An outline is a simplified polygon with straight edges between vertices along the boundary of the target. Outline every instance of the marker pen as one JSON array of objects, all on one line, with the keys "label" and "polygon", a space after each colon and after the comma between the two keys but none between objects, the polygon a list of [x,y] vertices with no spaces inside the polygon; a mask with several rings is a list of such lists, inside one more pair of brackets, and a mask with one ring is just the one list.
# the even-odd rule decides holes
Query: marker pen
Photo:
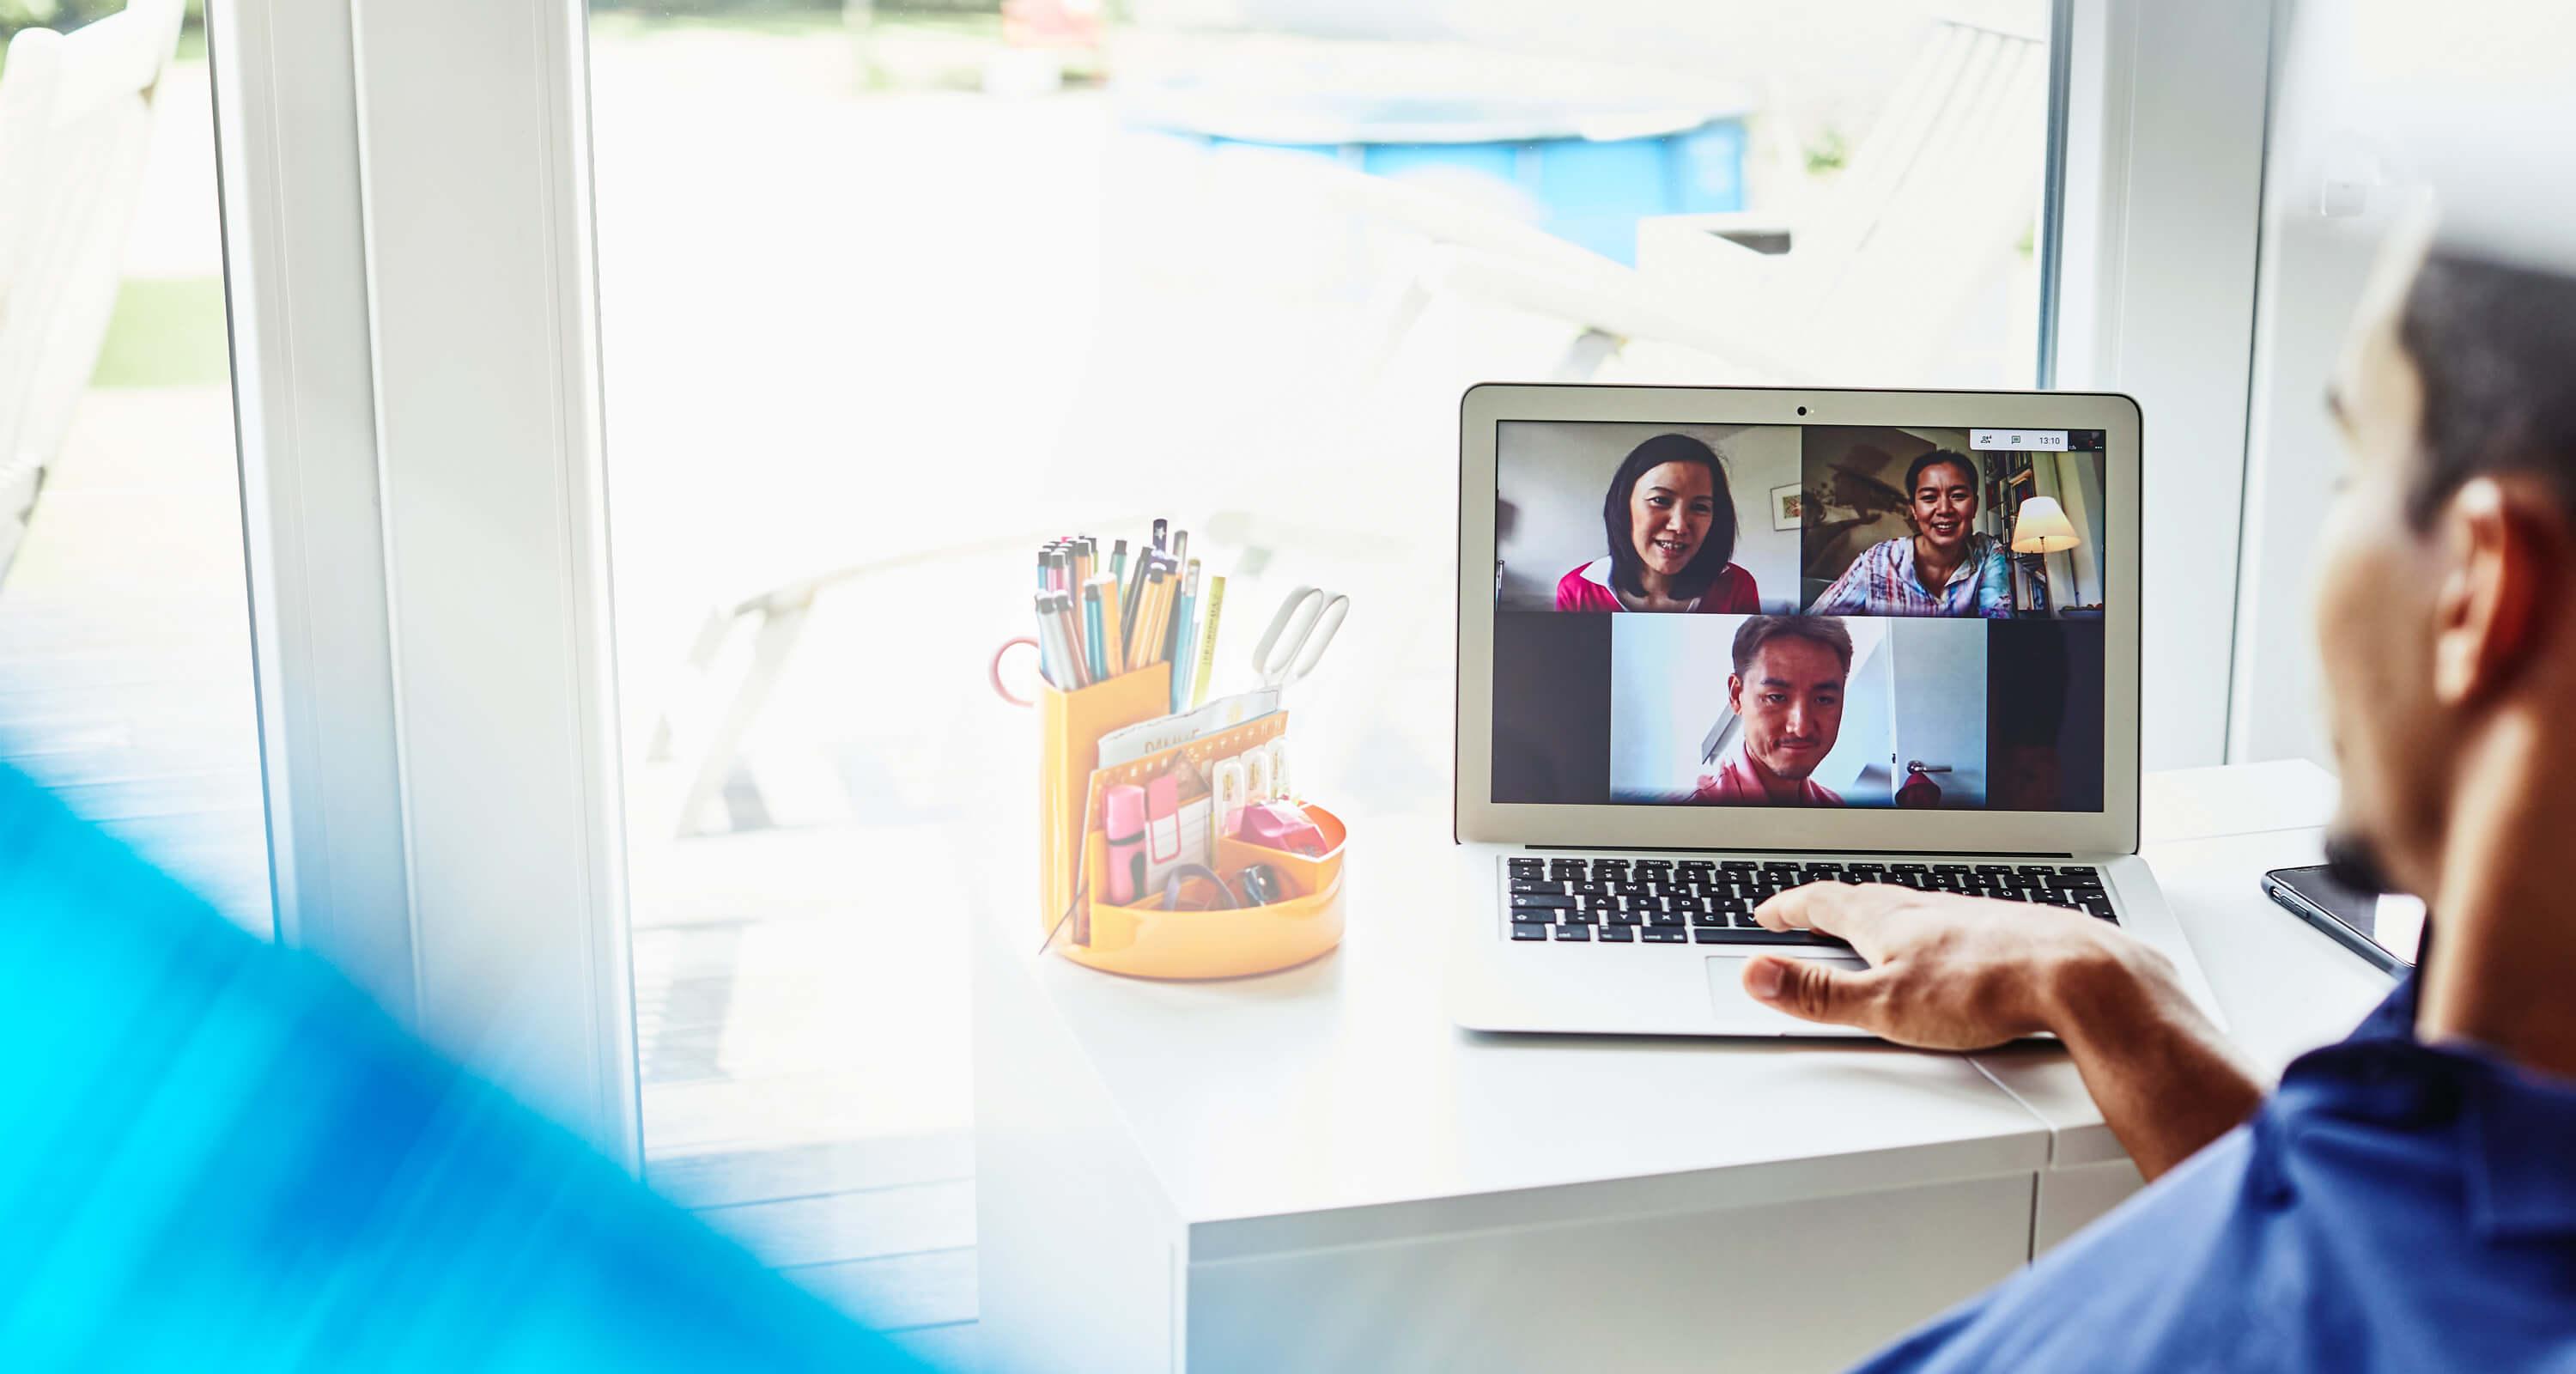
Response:
[{"label": "marker pen", "polygon": [[1108,788],[1103,798],[1108,866],[1105,888],[1109,904],[1122,906],[1135,905],[1143,892],[1146,867],[1146,796],[1144,788],[1129,783]]}]

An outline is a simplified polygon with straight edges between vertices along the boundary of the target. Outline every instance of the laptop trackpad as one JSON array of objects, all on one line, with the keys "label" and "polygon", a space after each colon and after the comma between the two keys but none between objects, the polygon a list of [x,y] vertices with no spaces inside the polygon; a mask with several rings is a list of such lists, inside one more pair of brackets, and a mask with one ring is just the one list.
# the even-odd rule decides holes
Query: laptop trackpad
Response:
[{"label": "laptop trackpad", "polygon": [[[1755,1000],[1743,987],[1743,971],[1751,956],[1710,956],[1704,961],[1714,1010],[1720,1018],[1734,1018],[1748,1012],[1776,1016],[1781,1013]],[[1868,968],[1866,961],[1854,955],[1808,950],[1766,951],[1787,957],[1813,960],[1856,972]]]}]

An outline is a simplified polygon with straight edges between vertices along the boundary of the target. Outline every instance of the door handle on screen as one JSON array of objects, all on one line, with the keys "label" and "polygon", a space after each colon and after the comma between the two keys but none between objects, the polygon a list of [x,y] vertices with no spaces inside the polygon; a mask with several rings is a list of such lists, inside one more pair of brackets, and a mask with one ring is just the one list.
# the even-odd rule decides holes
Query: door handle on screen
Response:
[{"label": "door handle on screen", "polygon": [[1918,809],[1931,809],[1941,806],[1942,794],[1938,787],[1927,775],[1933,773],[1947,773],[1953,771],[1950,766],[1928,764],[1919,760],[1908,762],[1905,783],[1898,788],[1893,799],[1899,808]]}]

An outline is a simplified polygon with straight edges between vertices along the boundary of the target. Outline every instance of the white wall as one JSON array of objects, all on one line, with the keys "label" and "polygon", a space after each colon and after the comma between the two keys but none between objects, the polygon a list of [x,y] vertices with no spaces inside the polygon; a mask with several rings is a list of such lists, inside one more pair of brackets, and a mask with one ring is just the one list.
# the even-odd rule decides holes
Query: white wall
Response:
[{"label": "white wall", "polygon": [[1889,667],[1894,681],[1903,685],[1893,699],[1892,782],[1897,788],[1904,784],[1903,764],[1912,759],[1952,766],[1953,773],[1932,775],[1931,781],[1942,790],[1945,805],[1982,806],[1986,793],[1988,685],[1986,624],[1980,620],[1911,619],[1894,621]]},{"label": "white wall", "polygon": [[1614,624],[1609,777],[1614,793],[1637,791],[1688,793],[1700,771],[1696,750],[1709,728],[1729,715],[1725,682],[1731,671],[1731,642],[1739,617],[1658,616],[1620,616]]},{"label": "white wall", "polygon": [[2043,456],[2047,461],[2033,465],[2041,475],[2039,494],[2056,498],[2083,542],[2076,549],[2045,556],[2052,608],[2105,604],[2103,541],[2106,536],[2105,497],[2100,454],[2071,452]]},{"label": "white wall", "polygon": [[1735,560],[1756,578],[1766,612],[1791,613],[1797,590],[1799,531],[1771,529],[1770,490],[1800,482],[1799,430],[1793,426],[1672,425],[1529,422],[1512,421],[1499,427],[1497,447],[1498,491],[1508,509],[1496,550],[1505,567],[1501,604],[1505,609],[1552,610],[1555,584],[1569,570],[1606,554],[1600,511],[1604,493],[1619,464],[1638,443],[1659,434],[1680,433],[1708,442],[1726,464],[1740,522]]},{"label": "white wall", "polygon": [[[1895,753],[1892,725],[1896,660],[1888,631],[1900,621],[1884,619],[1843,618],[1854,643],[1854,660],[1844,699],[1844,713],[1835,746],[1810,779],[1854,805],[1891,805],[1894,785],[1891,761]],[[1875,769],[1864,783],[1863,773]]]}]

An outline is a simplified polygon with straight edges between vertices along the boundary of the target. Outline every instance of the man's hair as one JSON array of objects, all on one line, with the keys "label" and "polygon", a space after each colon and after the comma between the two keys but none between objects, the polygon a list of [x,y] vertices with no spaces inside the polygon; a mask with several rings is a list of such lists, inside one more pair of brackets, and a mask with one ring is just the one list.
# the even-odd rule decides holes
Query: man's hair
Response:
[{"label": "man's hair", "polygon": [[1690,563],[1671,580],[1672,594],[1687,600],[1704,594],[1728,566],[1739,537],[1738,519],[1726,470],[1717,453],[1708,444],[1685,434],[1669,433],[1648,438],[1633,449],[1616,472],[1605,494],[1603,515],[1614,587],[1633,596],[1643,595],[1643,561],[1635,548],[1631,500],[1634,488],[1646,473],[1666,463],[1698,464],[1710,474],[1714,509],[1708,531]]},{"label": "man's hair", "polygon": [[2445,500],[2473,477],[2510,472],[2534,472],[2551,485],[2569,514],[2576,515],[2576,278],[2437,253],[2428,258],[2412,285],[2399,327],[2401,341],[2421,377],[2423,399],[2419,462],[2406,497],[2410,518],[2426,526]]},{"label": "man's hair", "polygon": [[1762,648],[1773,640],[1787,638],[1808,640],[1825,646],[1835,654],[1845,675],[1849,674],[1854,653],[1851,637],[1839,618],[1804,616],[1755,616],[1746,618],[1734,637],[1732,653],[1735,675],[1743,677]]},{"label": "man's hair", "polygon": [[1910,504],[1916,499],[1923,473],[1932,467],[1942,465],[1958,466],[1966,476],[1973,495],[1980,476],[1979,468],[1974,460],[1959,451],[1936,448],[1916,457],[1908,467],[1903,493],[1906,501]]}]

